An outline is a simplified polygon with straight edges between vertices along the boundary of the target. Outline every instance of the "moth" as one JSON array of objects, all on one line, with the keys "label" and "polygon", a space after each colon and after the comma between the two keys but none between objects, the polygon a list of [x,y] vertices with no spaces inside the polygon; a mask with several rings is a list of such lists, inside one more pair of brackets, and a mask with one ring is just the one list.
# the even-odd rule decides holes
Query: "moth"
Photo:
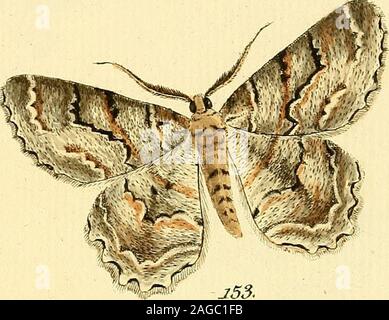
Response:
[{"label": "moth", "polygon": [[[362,181],[362,171],[358,162],[327,138],[346,129],[368,110],[380,87],[387,47],[386,42],[387,33],[381,11],[372,3],[363,0],[349,2],[320,21],[256,72],[232,94],[219,111],[214,110],[210,97],[234,78],[262,28],[248,45],[232,68],[218,79],[205,94],[190,96],[179,91],[148,83],[121,65],[108,62],[126,73],[146,90],[158,96],[186,101],[193,115],[190,119],[168,108],[136,100],[105,90],[69,81],[34,75],[21,75],[10,78],[1,90],[1,103],[6,110],[16,138],[21,141],[24,151],[36,159],[36,163],[54,176],[82,186],[104,181],[107,185],[97,198],[87,220],[87,240],[99,249],[101,263],[108,268],[117,283],[141,295],[171,291],[175,284],[198,267],[205,249],[204,194],[208,193],[212,205],[228,233],[237,238],[243,237],[231,185],[231,171],[237,174],[240,188],[256,226],[269,242],[281,248],[291,248],[312,254],[337,248],[346,238],[354,233],[356,214],[361,204],[358,192]],[[193,143],[199,132],[214,143]],[[149,156],[152,144],[161,152],[159,157]],[[144,132],[154,132],[153,139],[144,139]],[[171,130],[164,130],[167,123]]]}]

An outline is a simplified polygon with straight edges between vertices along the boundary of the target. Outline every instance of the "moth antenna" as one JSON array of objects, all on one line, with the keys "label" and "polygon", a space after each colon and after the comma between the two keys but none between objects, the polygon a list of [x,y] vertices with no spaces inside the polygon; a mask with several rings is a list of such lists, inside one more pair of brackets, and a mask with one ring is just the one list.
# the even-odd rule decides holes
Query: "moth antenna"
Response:
[{"label": "moth antenna", "polygon": [[244,51],[230,70],[222,74],[223,75],[219,78],[217,80],[212,86],[212,87],[208,89],[205,95],[205,96],[209,96],[232,81],[235,77],[241,68],[249,52],[251,46],[255,41],[261,32],[265,29],[272,24],[272,21],[261,28],[256,34],[253,39],[249,42]]},{"label": "moth antenna", "polygon": [[149,92],[157,96],[165,98],[174,99],[178,99],[186,101],[191,103],[192,99],[189,96],[183,93],[178,90],[169,88],[162,86],[149,83],[143,80],[128,69],[121,65],[116,63],[110,62],[96,62],[95,64],[99,65],[103,65],[107,64],[111,65],[127,74],[131,78],[137,82],[140,86]]}]

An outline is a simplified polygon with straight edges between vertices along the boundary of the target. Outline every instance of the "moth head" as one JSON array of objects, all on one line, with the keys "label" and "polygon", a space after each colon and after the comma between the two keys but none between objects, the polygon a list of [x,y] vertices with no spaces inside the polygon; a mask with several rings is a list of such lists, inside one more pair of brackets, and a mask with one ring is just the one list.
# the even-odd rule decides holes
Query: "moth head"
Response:
[{"label": "moth head", "polygon": [[191,113],[195,113],[200,114],[204,113],[209,110],[212,109],[213,106],[211,100],[206,96],[199,94],[200,95],[195,95],[190,103],[189,108]]}]

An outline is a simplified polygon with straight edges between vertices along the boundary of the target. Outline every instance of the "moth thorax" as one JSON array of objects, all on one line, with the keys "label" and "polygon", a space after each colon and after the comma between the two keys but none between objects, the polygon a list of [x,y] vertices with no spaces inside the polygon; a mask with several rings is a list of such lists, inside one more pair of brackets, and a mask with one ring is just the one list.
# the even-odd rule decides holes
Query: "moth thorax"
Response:
[{"label": "moth thorax", "polygon": [[224,124],[219,114],[215,112],[216,113],[210,114],[198,115],[196,114],[192,120],[190,129],[192,134],[192,138],[193,144],[198,153],[200,163],[205,164],[215,164],[222,165],[227,163],[227,135]]}]

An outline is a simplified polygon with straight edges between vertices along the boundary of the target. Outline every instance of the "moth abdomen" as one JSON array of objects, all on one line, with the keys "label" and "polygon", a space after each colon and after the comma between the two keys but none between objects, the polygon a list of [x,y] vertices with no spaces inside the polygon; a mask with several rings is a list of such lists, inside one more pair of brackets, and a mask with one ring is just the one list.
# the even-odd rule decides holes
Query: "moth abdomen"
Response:
[{"label": "moth abdomen", "polygon": [[201,167],[205,177],[207,187],[214,207],[218,215],[226,230],[235,237],[241,237],[242,234],[235,207],[233,202],[233,198],[231,186],[231,180],[228,168],[228,164],[205,164]]}]

